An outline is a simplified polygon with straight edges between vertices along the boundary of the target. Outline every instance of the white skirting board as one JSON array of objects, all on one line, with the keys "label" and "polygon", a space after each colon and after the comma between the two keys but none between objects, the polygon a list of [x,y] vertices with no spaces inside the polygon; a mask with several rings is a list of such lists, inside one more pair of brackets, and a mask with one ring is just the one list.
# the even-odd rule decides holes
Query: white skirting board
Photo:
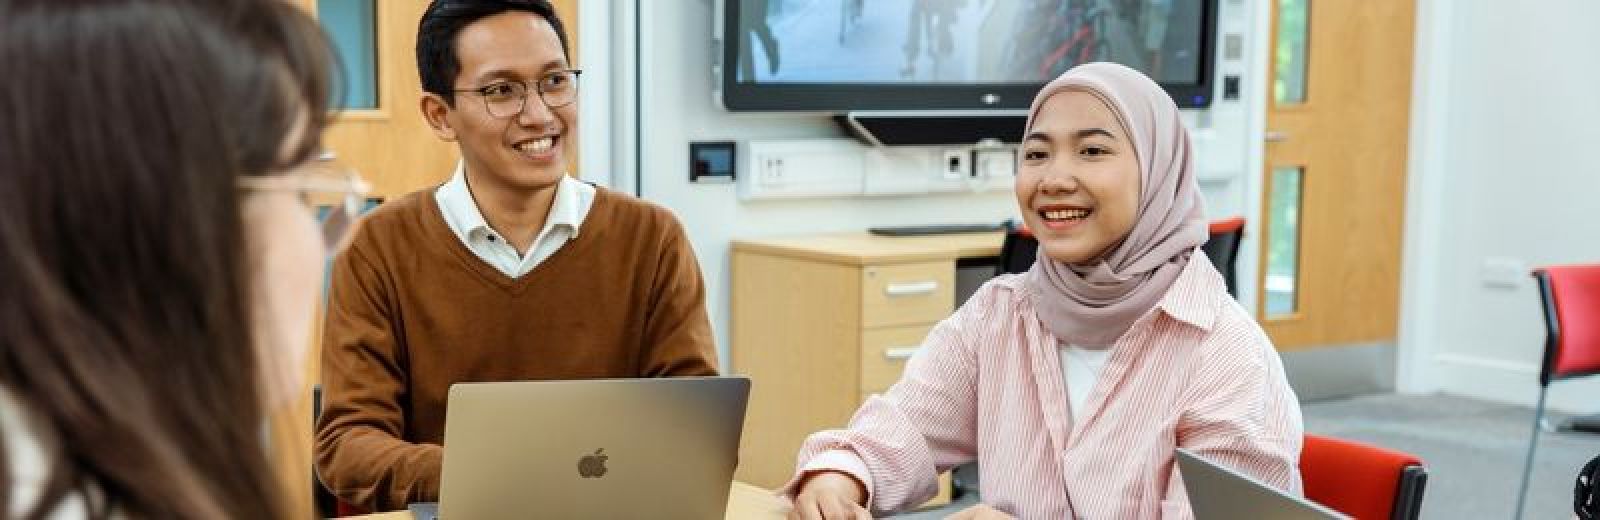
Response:
[{"label": "white skirting board", "polygon": [[[1535,405],[1539,390],[1537,366],[1531,364],[1455,354],[1444,354],[1433,357],[1432,373],[1442,393],[1531,407]],[[1557,412],[1573,414],[1591,414],[1600,412],[1600,375],[1552,382],[1546,407]]]}]

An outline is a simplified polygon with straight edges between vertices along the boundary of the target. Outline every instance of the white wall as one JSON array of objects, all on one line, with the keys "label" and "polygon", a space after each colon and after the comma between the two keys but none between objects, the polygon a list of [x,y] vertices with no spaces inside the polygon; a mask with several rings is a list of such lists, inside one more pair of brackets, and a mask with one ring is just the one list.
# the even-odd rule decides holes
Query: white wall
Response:
[{"label": "white wall", "polygon": [[[1479,398],[1532,405],[1537,393],[1536,375],[1544,338],[1537,288],[1526,275],[1513,276],[1514,286],[1502,287],[1485,283],[1497,276],[1484,262],[1497,259],[1529,267],[1559,263],[1600,262],[1600,162],[1591,155],[1600,143],[1600,99],[1595,95],[1600,81],[1600,33],[1593,26],[1600,17],[1600,3],[1587,0],[1544,0],[1518,3],[1515,9],[1499,2],[1456,2],[1452,0],[1419,0],[1417,92],[1414,99],[1411,185],[1401,338],[1401,390],[1419,392],[1437,390]],[[1600,378],[1552,384],[1551,406],[1569,411],[1591,413],[1600,409]]]},{"label": "white wall", "polygon": [[[717,106],[712,96],[711,53],[713,0],[649,1],[612,0],[611,70],[619,77],[613,81],[612,185],[625,190],[633,187],[631,77],[624,79],[634,65],[641,66],[642,94],[642,196],[673,209],[687,228],[706,278],[708,307],[725,367],[728,345],[729,242],[735,238],[859,230],[870,226],[957,222],[997,221],[1016,216],[1015,204],[1010,192],[869,198],[846,198],[740,202],[733,184],[690,184],[686,170],[688,142],[700,140],[725,140],[834,137],[842,135],[825,115],[730,114]],[[1212,217],[1242,214],[1254,221],[1259,205],[1247,203],[1256,192],[1248,183],[1257,180],[1260,146],[1250,135],[1259,135],[1261,103],[1218,100],[1209,111],[1185,113],[1205,169],[1201,174]],[[1221,0],[1223,30],[1245,35],[1244,59],[1221,62],[1218,70],[1245,75],[1244,101],[1264,98],[1250,73],[1259,69],[1257,37],[1259,1]],[[1239,272],[1243,301],[1254,302],[1255,245],[1252,234],[1242,246]],[[635,64],[630,32],[635,9],[640,9],[643,60]]]},{"label": "white wall", "polygon": [[590,0],[580,3],[581,14],[578,18],[578,48],[582,50],[576,67],[586,70],[581,82],[579,107],[581,122],[593,122],[579,125],[579,141],[581,149],[593,152],[580,154],[579,175],[583,180],[615,188],[612,172],[616,170],[615,154],[597,152],[614,149],[616,138],[614,125],[604,123],[612,121],[620,105],[623,113],[631,115],[626,106],[612,101],[626,99],[615,94],[619,84],[631,86],[631,77],[615,69],[613,57],[619,50],[615,46],[631,49],[631,40],[619,42],[612,34],[617,17],[613,16],[610,2]]}]

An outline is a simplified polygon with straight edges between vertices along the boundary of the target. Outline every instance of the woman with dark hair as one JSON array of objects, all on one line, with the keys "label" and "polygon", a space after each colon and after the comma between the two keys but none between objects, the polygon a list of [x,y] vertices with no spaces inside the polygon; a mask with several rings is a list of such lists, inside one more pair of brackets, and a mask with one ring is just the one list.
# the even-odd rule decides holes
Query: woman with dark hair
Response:
[{"label": "woman with dark hair", "polygon": [[264,443],[267,413],[291,401],[300,389],[309,329],[326,249],[339,235],[318,234],[304,197],[313,192],[359,193],[355,177],[330,175],[308,166],[324,126],[331,59],[325,38],[313,20],[284,1],[0,0],[0,147],[0,499],[0,518],[290,518],[311,510],[286,503]]}]

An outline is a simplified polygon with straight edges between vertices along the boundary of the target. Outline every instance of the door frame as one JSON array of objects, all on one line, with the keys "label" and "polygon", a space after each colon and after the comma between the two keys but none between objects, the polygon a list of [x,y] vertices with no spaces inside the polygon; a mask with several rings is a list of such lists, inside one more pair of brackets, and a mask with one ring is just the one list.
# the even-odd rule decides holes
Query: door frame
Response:
[{"label": "door frame", "polygon": [[1439,344],[1439,278],[1434,268],[1444,262],[1440,241],[1444,232],[1442,200],[1433,194],[1443,193],[1448,140],[1445,130],[1449,125],[1448,103],[1452,65],[1449,51],[1454,11],[1453,0],[1415,0],[1416,22],[1414,34],[1412,92],[1405,222],[1402,254],[1396,376],[1397,391],[1412,394],[1434,393],[1441,387],[1434,366],[1435,345]]}]

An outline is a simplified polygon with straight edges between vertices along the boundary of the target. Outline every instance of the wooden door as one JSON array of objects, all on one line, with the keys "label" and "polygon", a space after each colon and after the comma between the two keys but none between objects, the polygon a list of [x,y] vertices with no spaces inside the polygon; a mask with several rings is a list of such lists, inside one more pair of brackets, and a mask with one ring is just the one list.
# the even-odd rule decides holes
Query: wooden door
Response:
[{"label": "wooden door", "polygon": [[1355,1],[1341,0],[1267,0],[1273,3],[1273,42],[1268,106],[1263,198],[1262,251],[1258,311],[1266,331],[1280,349],[1393,342],[1396,338],[1399,295],[1413,47],[1414,2],[1410,0]]}]

